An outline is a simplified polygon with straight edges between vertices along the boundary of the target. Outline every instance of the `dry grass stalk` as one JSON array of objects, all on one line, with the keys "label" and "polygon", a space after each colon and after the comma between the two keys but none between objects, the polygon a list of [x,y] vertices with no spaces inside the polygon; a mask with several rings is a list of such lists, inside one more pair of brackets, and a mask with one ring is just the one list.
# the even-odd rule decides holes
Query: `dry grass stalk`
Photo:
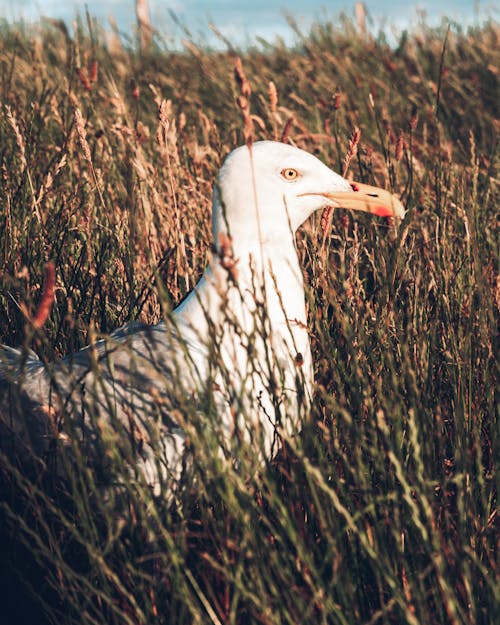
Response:
[{"label": "dry grass stalk", "polygon": [[276,86],[274,82],[270,80],[268,87],[268,93],[270,105],[270,109],[273,129],[273,139],[278,141],[278,125],[281,125],[282,119],[278,111],[278,91]]},{"label": "dry grass stalk", "polygon": [[240,57],[236,57],[234,64],[234,76],[239,89],[242,96],[249,98],[251,94],[251,87],[249,82],[244,72],[241,59]]},{"label": "dry grass stalk", "polygon": [[79,108],[75,106],[74,113],[74,118],[78,137],[80,145],[82,149],[84,157],[89,163],[92,163],[92,159],[90,147],[87,141],[86,137],[87,135],[85,127],[85,123],[81,112]]},{"label": "dry grass stalk", "polygon": [[404,139],[402,131],[400,130],[396,141],[395,154],[396,161],[400,161],[402,159],[404,150]]},{"label": "dry grass stalk", "polygon": [[44,325],[48,318],[55,299],[55,267],[54,262],[50,261],[45,265],[43,286],[41,299],[35,314],[29,320],[33,327],[39,329]]},{"label": "dry grass stalk", "polygon": [[[79,142],[82,149],[85,160],[88,162],[95,187],[97,191],[102,208],[106,209],[106,204],[101,190],[100,183],[93,165],[91,150],[87,140],[87,134],[83,117],[79,108],[75,105],[74,112],[74,117],[76,130]],[[87,236],[87,257],[89,265],[89,271],[93,276],[96,272],[92,255],[91,240],[92,242],[93,204],[88,201],[85,216],[85,224]]]},{"label": "dry grass stalk", "polygon": [[322,212],[320,221],[320,225],[323,236],[322,250],[324,248],[328,232],[330,231],[333,211],[334,206],[327,206]]},{"label": "dry grass stalk", "polygon": [[289,136],[293,125],[295,122],[295,118],[291,115],[287,120],[284,127],[281,137],[280,141],[283,143],[288,143]]},{"label": "dry grass stalk", "polygon": [[356,155],[358,151],[358,145],[360,140],[361,134],[359,127],[355,126],[350,139],[349,144],[348,151],[344,159],[342,175],[345,177],[349,168],[351,161]]},{"label": "dry grass stalk", "polygon": [[365,35],[367,31],[366,22],[366,5],[362,2],[356,2],[354,9],[355,13],[356,20],[359,32],[363,35]]},{"label": "dry grass stalk", "polygon": [[[175,118],[171,124],[169,117],[171,113],[171,101],[163,99],[160,104],[158,114],[159,125],[157,129],[156,136],[160,148],[160,152],[165,161],[168,175],[168,186],[173,206],[173,210],[171,214],[172,219],[175,224],[175,231],[178,238],[176,247],[178,251],[177,262],[178,266],[185,264],[185,260],[187,256],[185,240],[181,223],[180,213],[177,198],[177,192],[178,186],[174,177],[170,152],[172,151],[176,161],[178,164],[179,158],[177,147],[177,134]],[[187,287],[190,288],[190,280],[186,277]]]},{"label": "dry grass stalk", "polygon": [[153,31],[151,23],[149,8],[147,0],[136,0],[136,13],[138,25],[140,48],[142,52],[146,52],[150,50],[152,45],[152,37]]},{"label": "dry grass stalk", "polygon": [[274,82],[270,80],[268,90],[271,112],[276,115],[277,110],[278,98],[278,94],[276,86]]},{"label": "dry grass stalk", "polygon": [[240,94],[237,99],[238,105],[243,114],[244,126],[243,132],[245,143],[250,148],[254,140],[254,125],[252,117],[250,113],[250,101],[251,89],[250,84],[244,72],[241,59],[237,57],[234,64],[234,76],[240,91]]},{"label": "dry grass stalk", "polygon": [[14,132],[19,150],[21,163],[21,173],[26,172],[32,200],[32,208],[40,224],[42,221],[37,196],[35,192],[30,172],[27,165],[25,141],[19,127],[18,121],[10,106],[6,105],[6,114],[9,125],[11,126]]},{"label": "dry grass stalk", "polygon": [[158,117],[159,125],[157,129],[156,137],[159,145],[162,152],[166,151],[167,139],[167,134],[170,127],[170,123],[168,118],[167,109],[168,105],[167,101],[163,99],[160,104],[158,112]]},{"label": "dry grass stalk", "polygon": [[121,39],[119,33],[119,29],[115,19],[111,14],[108,18],[110,28],[105,31],[106,50],[107,49],[110,56],[119,57],[123,52],[123,48]]},{"label": "dry grass stalk", "polygon": [[17,119],[10,106],[6,105],[5,107],[7,119],[14,132],[19,150],[19,153],[22,166],[22,170],[25,170],[27,166],[26,154],[25,143],[24,139],[21,133]]},{"label": "dry grass stalk", "polygon": [[[355,126],[350,139],[347,153],[344,159],[342,176],[345,177],[352,159],[356,156],[361,135],[359,127]],[[324,255],[327,236],[331,229],[333,213],[333,207],[328,205],[322,212],[320,223],[323,236],[322,247],[322,253]]]}]

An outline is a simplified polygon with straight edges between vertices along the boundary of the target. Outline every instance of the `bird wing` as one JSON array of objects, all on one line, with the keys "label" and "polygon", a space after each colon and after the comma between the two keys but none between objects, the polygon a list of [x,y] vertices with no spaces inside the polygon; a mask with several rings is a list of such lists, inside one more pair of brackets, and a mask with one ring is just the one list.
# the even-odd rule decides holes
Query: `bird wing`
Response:
[{"label": "bird wing", "polygon": [[161,323],[153,327],[133,323],[121,328],[108,337],[55,363],[45,365],[32,354],[2,346],[0,353],[0,432],[3,448],[12,446],[12,439],[24,442],[25,453],[32,453],[38,458],[51,453],[57,443],[82,443],[90,463],[99,462],[102,452],[102,442],[115,444],[122,457],[129,458],[134,466],[138,460],[146,464],[143,468],[146,475],[157,476],[155,452],[161,447],[166,464],[179,467],[178,457],[182,454],[185,437],[179,419],[181,405],[185,418],[187,406],[191,400],[193,412],[198,408],[200,383],[204,375],[203,350],[199,344],[183,340],[182,330],[170,324]]}]

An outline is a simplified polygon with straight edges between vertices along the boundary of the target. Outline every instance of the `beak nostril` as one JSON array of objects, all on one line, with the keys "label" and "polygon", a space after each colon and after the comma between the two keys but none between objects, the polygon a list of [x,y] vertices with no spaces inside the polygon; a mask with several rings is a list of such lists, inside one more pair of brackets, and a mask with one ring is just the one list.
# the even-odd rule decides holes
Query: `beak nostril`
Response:
[{"label": "beak nostril", "polygon": [[375,193],[367,193],[368,196],[373,197],[379,197],[379,195]]}]

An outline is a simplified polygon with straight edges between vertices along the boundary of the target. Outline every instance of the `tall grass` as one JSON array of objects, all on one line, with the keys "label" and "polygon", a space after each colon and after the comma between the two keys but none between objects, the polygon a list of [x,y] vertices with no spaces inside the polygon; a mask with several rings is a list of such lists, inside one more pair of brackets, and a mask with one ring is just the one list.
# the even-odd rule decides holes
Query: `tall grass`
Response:
[{"label": "tall grass", "polygon": [[[256,138],[288,138],[342,172],[353,129],[361,129],[361,141],[348,171],[353,177],[385,186],[402,195],[409,212],[401,226],[336,212],[330,232],[315,217],[298,233],[298,247],[304,266],[317,385],[313,409],[294,441],[256,472],[243,443],[234,442],[240,464],[224,463],[202,425],[192,424],[194,460],[172,497],[154,497],[139,475],[132,479],[109,443],[107,450],[121,476],[124,495],[99,485],[100,477],[80,457],[70,479],[62,483],[42,463],[36,472],[22,469],[2,454],[2,622],[121,623],[482,624],[494,623],[500,612],[498,489],[498,372],[499,252],[496,178],[499,28],[494,23],[466,32],[426,29],[402,36],[396,48],[360,32],[346,19],[340,25],[319,24],[292,49],[273,44],[239,54],[252,89],[249,114]],[[1,247],[0,338],[5,344],[29,346],[47,361],[81,348],[97,333],[106,333],[132,319],[155,322],[193,287],[203,271],[210,240],[210,199],[212,182],[225,153],[244,141],[244,127],[234,74],[235,52],[210,52],[189,41],[184,52],[165,51],[154,40],[150,53],[104,41],[98,27],[90,22],[70,36],[61,24],[35,31],[2,27],[0,42]],[[52,259],[56,269],[56,303],[42,330],[29,323],[40,299],[45,266]]]}]

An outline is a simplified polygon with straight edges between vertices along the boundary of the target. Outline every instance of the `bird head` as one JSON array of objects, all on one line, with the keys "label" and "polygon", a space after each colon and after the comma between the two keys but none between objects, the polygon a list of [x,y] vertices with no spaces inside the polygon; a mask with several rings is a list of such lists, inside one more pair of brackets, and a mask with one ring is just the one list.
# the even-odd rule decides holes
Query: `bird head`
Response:
[{"label": "bird head", "polygon": [[254,240],[264,243],[268,241],[279,241],[279,236],[295,231],[313,212],[331,206],[358,210],[381,216],[404,217],[404,208],[400,201],[388,191],[360,183],[352,183],[330,169],[312,154],[287,144],[270,141],[260,141],[253,144],[250,148],[246,146],[239,147],[229,154],[220,171],[217,191],[215,195],[213,228],[215,237],[223,230],[239,239]]}]

